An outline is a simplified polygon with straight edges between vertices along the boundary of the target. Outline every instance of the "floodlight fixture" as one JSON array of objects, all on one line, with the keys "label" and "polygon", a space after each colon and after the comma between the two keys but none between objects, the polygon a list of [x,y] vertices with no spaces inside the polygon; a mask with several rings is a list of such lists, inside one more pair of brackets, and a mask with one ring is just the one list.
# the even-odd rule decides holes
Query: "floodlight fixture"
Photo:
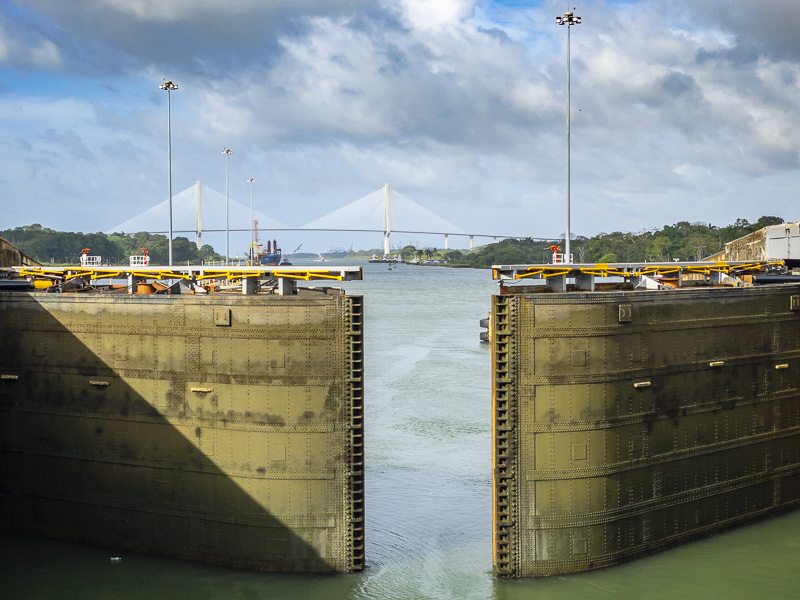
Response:
[{"label": "floodlight fixture", "polygon": [[571,12],[565,12],[563,17],[556,17],[556,21],[558,25],[566,25],[570,26],[582,23],[581,22],[581,17],[575,15]]}]

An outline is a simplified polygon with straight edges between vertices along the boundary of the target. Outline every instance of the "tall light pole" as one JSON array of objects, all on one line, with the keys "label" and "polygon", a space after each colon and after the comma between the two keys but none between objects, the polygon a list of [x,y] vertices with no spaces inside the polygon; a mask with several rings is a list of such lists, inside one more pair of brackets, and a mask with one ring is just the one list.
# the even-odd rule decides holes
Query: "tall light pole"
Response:
[{"label": "tall light pole", "polygon": [[224,148],[222,152],[226,158],[226,250],[225,265],[229,265],[229,258],[230,254],[229,249],[229,157],[234,153],[229,148]]},{"label": "tall light pole", "polygon": [[557,25],[567,25],[567,84],[566,139],[566,218],[565,251],[564,262],[571,262],[570,255],[570,118],[571,114],[570,103],[570,27],[581,23],[581,17],[575,15],[571,12],[565,12],[563,17],[556,17]]},{"label": "tall light pole", "polygon": [[167,91],[168,95],[168,175],[169,197],[169,227],[168,254],[169,266],[173,265],[173,230],[172,195],[171,160],[171,91],[178,90],[178,85],[170,81],[166,81],[158,86],[161,89]]},{"label": "tall light pole", "polygon": [[247,181],[250,185],[250,226],[251,232],[250,255],[250,261],[252,267],[254,260],[254,234],[253,230],[254,226],[253,215],[253,186],[255,179],[250,177]]}]

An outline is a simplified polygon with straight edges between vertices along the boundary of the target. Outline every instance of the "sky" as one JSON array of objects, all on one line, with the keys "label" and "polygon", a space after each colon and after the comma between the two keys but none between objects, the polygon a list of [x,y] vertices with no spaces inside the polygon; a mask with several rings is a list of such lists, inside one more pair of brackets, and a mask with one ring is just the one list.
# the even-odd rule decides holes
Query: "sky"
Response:
[{"label": "sky", "polygon": [[[247,205],[252,187],[256,209],[297,228],[389,184],[400,193],[469,233],[557,238],[565,232],[567,27],[557,25],[555,18],[572,9],[583,21],[570,29],[571,99],[571,234],[589,236],[604,232],[650,230],[681,221],[727,224],[768,214],[797,222],[800,173],[800,4],[795,0],[647,0],[566,2],[507,0],[3,0],[0,9],[0,229],[37,223],[61,231],[102,232],[168,199],[167,94],[158,87],[166,78],[180,85],[171,95],[172,179],[174,195],[199,181],[224,194],[227,163],[222,148],[233,149],[228,165],[230,198]],[[381,247],[382,235],[285,233],[282,244],[320,252],[331,246]],[[393,234],[392,243],[416,243],[420,236]],[[450,247],[465,247],[468,240],[451,238]]]}]

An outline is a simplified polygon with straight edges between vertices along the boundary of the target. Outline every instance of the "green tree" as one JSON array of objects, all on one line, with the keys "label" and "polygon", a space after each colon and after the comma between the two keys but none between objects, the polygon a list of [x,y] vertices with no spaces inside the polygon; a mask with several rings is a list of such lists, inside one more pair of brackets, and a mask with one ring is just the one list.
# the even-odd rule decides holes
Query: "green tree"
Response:
[{"label": "green tree", "polygon": [[177,264],[189,262],[191,264],[199,264],[201,261],[201,254],[198,250],[195,243],[192,242],[185,237],[177,237],[173,239],[173,264]]},{"label": "green tree", "polygon": [[412,245],[405,245],[400,251],[401,258],[406,261],[410,257],[414,256],[416,252],[416,248]]},{"label": "green tree", "polygon": [[773,216],[763,216],[759,218],[755,225],[756,230],[769,226],[783,224],[785,221],[781,218]]}]

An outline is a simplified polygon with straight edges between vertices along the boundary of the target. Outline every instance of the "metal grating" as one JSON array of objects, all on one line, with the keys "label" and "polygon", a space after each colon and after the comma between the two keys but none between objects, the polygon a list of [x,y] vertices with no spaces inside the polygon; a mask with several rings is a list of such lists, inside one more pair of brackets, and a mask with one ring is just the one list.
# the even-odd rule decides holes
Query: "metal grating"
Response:
[{"label": "metal grating", "polygon": [[492,309],[493,381],[493,502],[494,506],[493,557],[495,575],[502,577],[514,577],[516,570],[515,526],[516,516],[516,484],[514,468],[516,410],[515,377],[513,346],[515,342],[512,334],[514,330],[513,322],[516,311],[517,298],[505,296],[494,296]]},{"label": "metal grating", "polygon": [[347,333],[350,347],[350,376],[349,380],[350,400],[350,449],[348,483],[348,488],[350,511],[350,543],[351,571],[363,570],[365,563],[365,497],[364,478],[365,464],[364,441],[364,366],[363,333],[363,298],[359,297],[348,298],[349,306],[349,325]]}]

